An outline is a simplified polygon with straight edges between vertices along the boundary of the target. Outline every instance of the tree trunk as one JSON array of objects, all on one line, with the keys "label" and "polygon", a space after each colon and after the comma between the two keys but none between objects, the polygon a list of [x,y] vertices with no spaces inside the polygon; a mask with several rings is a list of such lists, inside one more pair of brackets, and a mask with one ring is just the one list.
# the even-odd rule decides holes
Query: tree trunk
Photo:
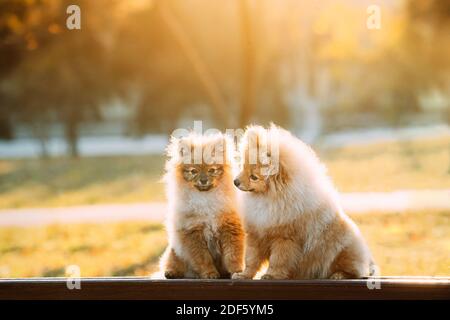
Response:
[{"label": "tree trunk", "polygon": [[49,158],[49,152],[47,146],[47,142],[45,138],[38,138],[40,146],[40,155],[41,159],[45,159],[44,160]]},{"label": "tree trunk", "polygon": [[40,147],[40,155],[41,159],[48,159],[50,155],[48,149],[47,145],[48,135],[47,129],[49,129],[41,122],[43,121],[38,121],[33,125],[32,126],[32,130],[34,135],[37,139]]},{"label": "tree trunk", "polygon": [[78,120],[77,120],[73,118],[66,119],[65,128],[66,141],[67,145],[68,155],[73,158],[78,158],[79,156],[78,141],[78,130],[79,124]]}]

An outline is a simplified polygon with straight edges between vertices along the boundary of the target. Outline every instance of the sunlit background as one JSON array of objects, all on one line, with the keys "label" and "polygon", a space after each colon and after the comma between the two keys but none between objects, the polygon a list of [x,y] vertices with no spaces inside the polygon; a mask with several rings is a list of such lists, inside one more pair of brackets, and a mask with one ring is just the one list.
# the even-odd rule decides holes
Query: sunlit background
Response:
[{"label": "sunlit background", "polygon": [[[329,173],[342,197],[344,208],[358,224],[367,239],[383,275],[449,276],[450,269],[450,2],[446,0],[227,0],[1,0],[0,5],[0,277],[64,276],[69,265],[79,265],[82,276],[147,275],[157,270],[158,259],[167,242],[162,223],[166,209],[164,187],[159,181],[163,173],[165,146],[173,129],[193,127],[193,120],[201,120],[204,128],[242,128],[251,123],[281,125],[314,146],[329,169]],[[77,4],[81,11],[81,30],[68,30],[66,7]]]}]

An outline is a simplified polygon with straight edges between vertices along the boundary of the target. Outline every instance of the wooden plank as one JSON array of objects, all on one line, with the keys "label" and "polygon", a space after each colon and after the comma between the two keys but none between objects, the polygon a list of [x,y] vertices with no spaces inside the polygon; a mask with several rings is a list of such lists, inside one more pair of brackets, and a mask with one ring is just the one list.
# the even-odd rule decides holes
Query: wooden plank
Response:
[{"label": "wooden plank", "polygon": [[368,289],[366,280],[318,280],[272,281],[255,280],[249,281],[219,280],[152,280],[148,278],[136,277],[122,278],[117,277],[113,278],[82,278],[80,290],[75,289],[69,290],[67,286],[67,279],[61,278],[0,279],[0,299],[144,299],[167,300],[203,300],[220,299],[224,300],[277,299],[425,299],[450,299],[450,278],[379,278],[381,289]]}]

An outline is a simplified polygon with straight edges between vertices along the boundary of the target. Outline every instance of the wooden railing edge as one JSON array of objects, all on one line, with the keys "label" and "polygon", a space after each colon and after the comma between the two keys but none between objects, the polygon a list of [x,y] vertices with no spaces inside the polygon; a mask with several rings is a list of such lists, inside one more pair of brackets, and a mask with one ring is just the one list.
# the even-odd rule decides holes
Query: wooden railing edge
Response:
[{"label": "wooden railing edge", "polygon": [[12,300],[23,299],[43,299],[48,300],[71,299],[96,299],[181,300],[262,300],[332,299],[381,300],[387,299],[404,300],[418,299],[422,300],[439,299],[450,300],[450,277],[383,277],[366,279],[344,280],[294,280],[278,281],[256,280],[174,280],[152,279],[145,277],[107,277],[105,278],[38,278],[16,279],[0,279],[0,299]]}]

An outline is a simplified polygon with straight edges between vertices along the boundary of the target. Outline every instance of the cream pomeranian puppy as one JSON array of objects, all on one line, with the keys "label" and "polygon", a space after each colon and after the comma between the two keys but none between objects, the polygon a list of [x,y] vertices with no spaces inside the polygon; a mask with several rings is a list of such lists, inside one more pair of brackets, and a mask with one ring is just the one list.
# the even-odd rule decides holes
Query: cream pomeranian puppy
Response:
[{"label": "cream pomeranian puppy", "polygon": [[243,213],[246,238],[245,271],[233,274],[232,279],[252,279],[263,263],[268,262],[268,269],[261,279],[305,279],[328,278],[334,279],[357,278],[373,275],[374,267],[370,252],[357,226],[343,211],[339,203],[337,194],[322,165],[312,149],[284,129],[271,125],[269,129],[258,126],[249,127],[243,137],[240,145],[241,163],[241,171],[234,182],[239,189],[246,192],[243,196]]},{"label": "cream pomeranian puppy", "polygon": [[226,137],[220,133],[208,136],[193,134],[179,139],[173,137],[168,147],[168,157],[165,179],[169,204],[169,211],[166,225],[169,245],[161,259],[160,266],[166,278],[201,278],[208,279],[228,277],[243,270],[244,250],[244,233],[237,210],[237,191],[233,184],[233,155],[234,149]]}]

